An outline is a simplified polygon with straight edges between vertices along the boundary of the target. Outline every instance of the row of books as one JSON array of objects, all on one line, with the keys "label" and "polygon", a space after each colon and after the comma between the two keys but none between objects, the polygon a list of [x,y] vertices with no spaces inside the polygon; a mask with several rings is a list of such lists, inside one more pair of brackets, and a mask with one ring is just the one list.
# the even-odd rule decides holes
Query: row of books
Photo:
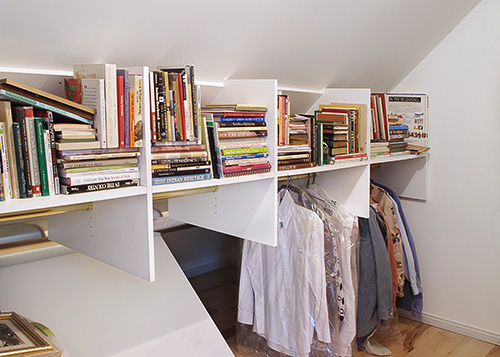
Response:
[{"label": "row of books", "polygon": [[178,67],[162,66],[149,72],[151,109],[150,115],[151,125],[151,150],[152,184],[156,185],[205,180],[213,178],[208,142],[206,135],[205,125],[200,116],[200,106],[199,89],[195,84],[194,65],[183,65]]},{"label": "row of books", "polygon": [[[101,149],[100,144],[96,139],[96,130],[89,124],[55,122],[52,111],[36,109],[30,106],[17,106],[8,101],[0,101],[0,133],[2,165],[1,164],[2,180],[1,199],[26,198],[93,191],[124,186],[138,185],[139,172],[137,159],[126,161],[122,160],[122,149]],[[134,157],[139,155],[138,149],[131,148]],[[121,150],[113,155],[109,156],[111,150]]]},{"label": "row of books", "polygon": [[282,120],[278,120],[278,167],[280,171],[332,164],[341,160],[362,160],[367,158],[367,152],[365,143],[366,127],[365,121],[366,115],[366,106],[352,103],[333,103],[321,105],[313,114],[288,114],[289,102],[285,94],[278,97],[278,112],[280,117],[284,113]]},{"label": "row of books", "polygon": [[428,96],[424,94],[392,93],[372,93],[370,106],[372,123],[370,151],[372,156],[389,155],[399,155],[407,153],[418,153],[428,151],[427,113],[428,103]]},{"label": "row of books", "polygon": [[100,143],[100,148],[115,148],[142,147],[143,129],[143,76],[124,68],[117,68],[117,64],[73,64],[73,77],[64,79],[65,98],[88,107],[95,109],[95,115],[92,122],[86,122],[93,125],[97,132],[97,139]]}]

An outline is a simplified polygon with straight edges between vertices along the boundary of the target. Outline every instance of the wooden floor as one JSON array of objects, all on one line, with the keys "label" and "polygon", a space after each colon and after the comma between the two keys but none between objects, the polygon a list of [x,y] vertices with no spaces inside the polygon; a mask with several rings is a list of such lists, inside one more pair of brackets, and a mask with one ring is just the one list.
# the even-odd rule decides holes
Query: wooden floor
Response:
[{"label": "wooden floor", "polygon": [[[415,356],[419,357],[438,356],[479,357],[500,357],[500,346],[490,344],[468,337],[420,323],[409,319],[400,318],[392,328],[380,328],[374,336],[375,340],[392,352],[392,356]],[[254,357],[267,355],[238,348],[236,340],[237,293],[238,287],[238,268],[231,266],[190,278],[190,282],[232,350],[236,357]],[[371,355],[357,350],[352,356],[357,357],[366,357]]]}]

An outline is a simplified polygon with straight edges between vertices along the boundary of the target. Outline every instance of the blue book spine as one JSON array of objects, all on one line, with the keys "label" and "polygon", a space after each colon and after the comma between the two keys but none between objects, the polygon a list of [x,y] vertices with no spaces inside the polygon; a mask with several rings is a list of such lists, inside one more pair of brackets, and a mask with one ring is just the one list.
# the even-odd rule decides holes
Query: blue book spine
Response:
[{"label": "blue book spine", "polygon": [[195,181],[208,180],[212,179],[212,173],[204,173],[202,174],[197,174],[180,176],[162,177],[153,177],[152,180],[152,184],[155,185],[173,184],[176,183],[191,182]]},{"label": "blue book spine", "polygon": [[214,117],[214,121],[225,122],[265,122],[265,117],[234,117],[226,116],[224,117]]},{"label": "blue book spine", "polygon": [[258,158],[267,157],[270,155],[267,153],[262,153],[258,154],[250,154],[246,155],[230,156],[222,156],[221,158],[223,161],[228,160],[244,159],[253,158]]}]

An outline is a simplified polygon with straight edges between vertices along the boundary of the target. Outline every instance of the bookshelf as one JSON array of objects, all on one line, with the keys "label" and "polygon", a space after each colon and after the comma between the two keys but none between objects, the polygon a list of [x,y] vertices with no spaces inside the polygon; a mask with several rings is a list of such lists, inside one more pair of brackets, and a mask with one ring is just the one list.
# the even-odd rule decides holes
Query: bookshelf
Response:
[{"label": "bookshelf", "polygon": [[[278,189],[283,180],[306,174],[315,174],[315,181],[327,189],[358,216],[369,217],[369,189],[370,175],[379,182],[389,185],[404,197],[426,199],[426,156],[411,157],[407,156],[370,159],[362,161],[340,162],[330,165],[287,171],[277,171],[277,97],[279,93],[289,94],[292,101],[292,112],[312,113],[321,104],[336,102],[370,105],[370,89],[327,89],[315,91],[305,89],[279,88],[277,81],[272,79],[256,79],[242,80],[230,79],[220,83],[200,83],[203,103],[240,103],[265,104],[268,108],[266,119],[269,128],[268,145],[272,170],[268,173],[228,178],[153,186],[151,178],[151,147],[143,144],[139,161],[141,176],[140,186],[98,192],[64,196],[53,196],[24,200],[11,200],[0,204],[0,215],[18,214],[35,209],[63,208],[86,203],[91,204],[92,209],[84,209],[48,216],[49,239],[148,281],[155,281],[153,231],[153,197],[168,197],[169,218],[234,236],[270,245],[277,243],[278,212]],[[21,73],[0,73],[2,77],[10,78],[55,93],[62,93],[62,79],[73,73],[59,72],[43,75],[35,71],[26,70]],[[141,66],[127,68],[133,73],[142,74],[145,79],[150,68]],[[150,120],[144,120],[144,143],[150,143]],[[143,95],[144,112],[149,113],[149,96]],[[369,130],[366,130],[365,144],[369,147]],[[148,81],[144,80],[144,92],[148,92]],[[369,128],[369,116],[365,127]]]}]

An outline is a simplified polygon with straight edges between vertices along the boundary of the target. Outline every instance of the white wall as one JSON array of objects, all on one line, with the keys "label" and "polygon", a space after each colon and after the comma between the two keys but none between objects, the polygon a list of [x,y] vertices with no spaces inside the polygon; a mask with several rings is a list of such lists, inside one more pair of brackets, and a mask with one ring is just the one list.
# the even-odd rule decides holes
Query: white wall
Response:
[{"label": "white wall", "polygon": [[429,162],[429,199],[425,202],[404,201],[405,212],[409,217],[418,250],[424,289],[424,316],[451,320],[451,325],[455,322],[491,332],[500,341],[500,182],[499,134],[500,130],[500,35],[500,0],[483,0],[393,91],[412,91],[429,93],[430,99],[430,136],[431,156]]}]

